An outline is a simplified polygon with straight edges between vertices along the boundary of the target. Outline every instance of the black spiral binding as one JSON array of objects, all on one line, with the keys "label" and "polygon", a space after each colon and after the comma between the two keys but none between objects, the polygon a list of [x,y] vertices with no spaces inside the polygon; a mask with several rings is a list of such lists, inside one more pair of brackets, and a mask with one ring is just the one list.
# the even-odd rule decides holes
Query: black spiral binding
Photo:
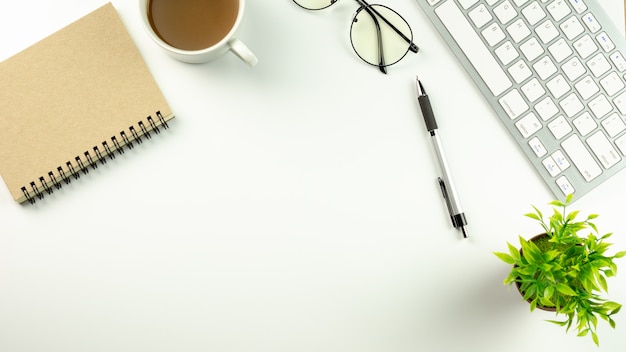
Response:
[{"label": "black spiral binding", "polygon": [[26,199],[30,204],[34,204],[36,200],[44,198],[44,193],[51,194],[56,189],[61,189],[63,183],[68,184],[71,182],[71,178],[80,179],[80,173],[87,174],[89,171],[89,167],[96,169],[99,163],[103,165],[107,163],[107,157],[111,160],[115,159],[115,153],[124,154],[124,148],[133,149],[134,147],[133,142],[142,143],[142,138],[151,138],[151,132],[160,134],[160,128],[168,129],[169,127],[167,122],[159,110],[156,114],[157,121],[151,116],[147,116],[148,127],[142,120],[137,123],[138,129],[133,126],[128,127],[129,135],[124,130],[119,133],[120,141],[116,135],[110,138],[93,147],[91,151],[88,150],[83,153],[83,158],[76,156],[73,161],[67,161],[64,166],[57,166],[56,173],[50,170],[46,176],[40,176],[37,181],[32,181],[26,186],[21,187],[21,191]]}]

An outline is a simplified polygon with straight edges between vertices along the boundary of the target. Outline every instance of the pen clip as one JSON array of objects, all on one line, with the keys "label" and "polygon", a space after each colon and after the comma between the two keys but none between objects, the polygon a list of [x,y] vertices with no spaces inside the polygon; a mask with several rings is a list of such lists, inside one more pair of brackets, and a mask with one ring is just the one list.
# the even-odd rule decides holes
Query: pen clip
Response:
[{"label": "pen clip", "polygon": [[441,189],[444,200],[445,200],[448,211],[453,227],[458,228],[462,231],[464,239],[468,237],[465,228],[466,222],[465,218],[464,213],[454,214],[451,202],[447,191],[445,183],[441,177],[438,177],[438,182]]},{"label": "pen clip", "polygon": [[454,222],[452,205],[450,201],[450,199],[448,195],[445,183],[441,177],[438,177],[437,179],[442,192],[443,197],[445,201],[447,208],[452,224],[452,225],[456,227],[456,223]]}]

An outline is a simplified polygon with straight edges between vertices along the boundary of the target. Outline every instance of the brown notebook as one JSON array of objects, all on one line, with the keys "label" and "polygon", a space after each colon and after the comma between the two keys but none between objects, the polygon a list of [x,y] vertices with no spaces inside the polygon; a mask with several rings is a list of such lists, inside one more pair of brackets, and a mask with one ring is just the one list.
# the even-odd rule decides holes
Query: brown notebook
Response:
[{"label": "brown notebook", "polygon": [[1,63],[0,69],[0,174],[17,202],[33,202],[102,163],[145,139],[160,132],[174,116],[156,83],[113,6],[109,3]]}]

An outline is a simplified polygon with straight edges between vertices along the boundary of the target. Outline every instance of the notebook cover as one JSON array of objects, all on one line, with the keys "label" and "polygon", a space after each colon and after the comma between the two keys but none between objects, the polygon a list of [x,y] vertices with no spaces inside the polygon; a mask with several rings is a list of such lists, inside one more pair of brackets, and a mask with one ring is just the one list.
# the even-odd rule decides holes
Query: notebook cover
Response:
[{"label": "notebook cover", "polygon": [[1,63],[0,70],[0,173],[15,200],[21,203],[27,200],[21,188],[61,167],[65,169],[68,161],[76,165],[76,156],[87,162],[85,153],[115,136],[120,140],[120,132],[125,131],[130,136],[129,128],[159,111],[168,120],[174,116],[112,4],[109,3]]}]

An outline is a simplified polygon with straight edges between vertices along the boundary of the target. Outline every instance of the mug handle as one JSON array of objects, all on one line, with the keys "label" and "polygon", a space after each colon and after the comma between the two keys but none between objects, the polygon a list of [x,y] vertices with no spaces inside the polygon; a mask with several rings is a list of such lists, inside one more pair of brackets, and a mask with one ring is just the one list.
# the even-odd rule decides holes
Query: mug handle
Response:
[{"label": "mug handle", "polygon": [[247,46],[242,42],[236,38],[232,38],[229,42],[230,50],[238,57],[246,63],[251,67],[255,66],[259,60],[257,58]]}]

